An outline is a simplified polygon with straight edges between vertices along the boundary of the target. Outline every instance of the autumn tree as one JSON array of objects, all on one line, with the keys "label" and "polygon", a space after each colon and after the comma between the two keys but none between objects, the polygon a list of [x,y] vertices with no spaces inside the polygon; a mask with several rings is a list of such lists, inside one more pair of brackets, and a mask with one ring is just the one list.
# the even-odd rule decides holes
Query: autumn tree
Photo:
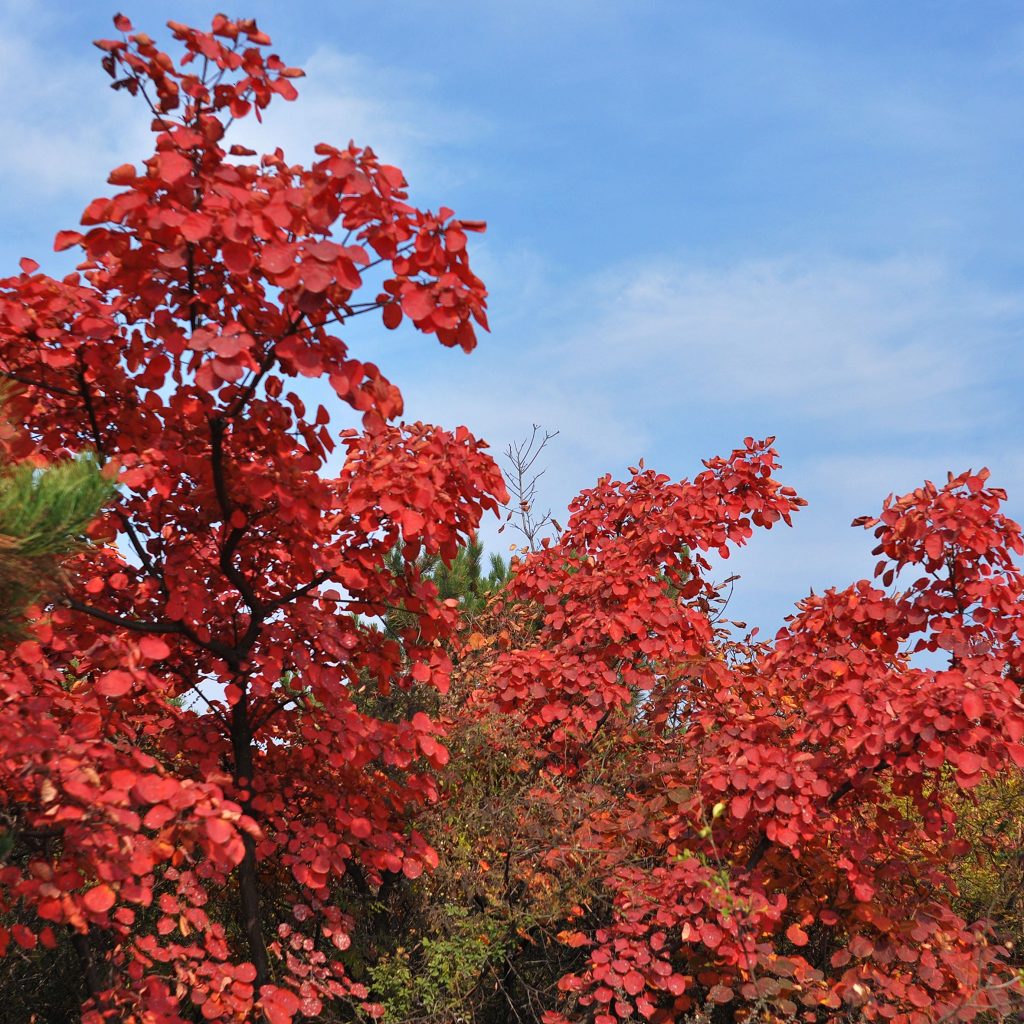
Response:
[{"label": "autumn tree", "polygon": [[[11,971],[50,966],[89,1024],[343,1020],[382,1014],[371,985],[396,1013],[466,1015],[450,1001],[456,984],[481,1021],[527,1012],[542,1020],[887,1021],[903,1024],[1007,1018],[1019,1006],[1020,980],[997,925],[972,911],[949,875],[978,833],[964,803],[978,788],[1012,782],[1024,760],[1021,533],[983,472],[889,499],[875,518],[876,578],[805,600],[770,644],[730,633],[708,559],[794,515],[804,502],[780,481],[772,442],[751,440],[683,482],[637,467],[621,482],[607,475],[573,501],[565,530],[545,517],[519,521],[530,545],[509,576],[485,580],[474,539],[482,517],[508,499],[498,468],[469,430],[403,423],[401,391],[343,338],[349,319],[368,314],[470,351],[485,320],[486,290],[469,266],[466,234],[483,225],[411,206],[402,173],[362,147],[320,144],[309,167],[231,143],[233,123],[296,95],[296,78],[253,22],[216,17],[209,32],[172,22],[173,54],[118,16],[118,38],[98,43],[113,84],[148,111],[155,149],[144,161],[114,169],[106,193],[55,244],[79,253],[78,270],[58,280],[27,258],[0,286],[0,372],[22,389],[8,404],[16,433],[1,436],[0,524],[13,558],[49,558],[57,588],[13,594],[24,634],[0,646],[0,951]],[[381,938],[390,897],[409,899],[405,923],[420,936],[415,964]],[[406,1000],[401,969],[441,971]],[[517,482],[520,502],[534,479],[528,447]],[[64,1003],[39,1008],[59,1020],[76,1012]],[[334,398],[311,409],[314,386]]]},{"label": "autumn tree", "polygon": [[[755,528],[787,519],[803,503],[774,479],[775,451],[748,438],[746,446],[679,484],[640,468],[622,483],[605,478],[574,501],[565,533],[524,561],[505,593],[538,609],[538,628],[492,647],[475,671],[482,714],[503,710],[519,722],[515,749],[532,752],[533,802],[544,799],[563,819],[532,863],[551,878],[597,872],[601,893],[560,938],[586,954],[586,963],[560,980],[564,1003],[543,1017],[550,1024],[568,1019],[610,1024],[617,1020],[897,1021],[901,1024],[1008,1018],[1020,1010],[1021,987],[1011,951],[986,916],[965,920],[949,868],[960,865],[978,825],[962,814],[965,797],[986,780],[1013,779],[1024,764],[1023,576],[1014,559],[1024,551],[1020,528],[1000,510],[1006,494],[988,485],[986,473],[967,473],[886,501],[880,516],[861,520],[878,538],[876,578],[805,600],[771,644],[740,642],[722,628],[706,553],[744,542]],[[607,771],[619,759],[629,771]]]},{"label": "autumn tree", "polygon": [[696,480],[676,483],[639,469],[624,483],[606,479],[575,501],[566,532],[516,563],[510,582],[460,636],[452,687],[439,703],[452,760],[441,777],[441,801],[420,812],[420,826],[440,855],[440,868],[388,894],[386,925],[372,934],[368,974],[392,1021],[558,1021],[557,1008],[571,1021],[819,1021],[1016,1019],[1021,1007],[1019,939],[1021,714],[1019,527],[1002,513],[1003,492],[987,486],[987,473],[965,474],[887,501],[880,517],[861,521],[879,534],[878,585],[867,581],[805,601],[772,643],[756,643],[728,624],[704,552],[745,542],[754,528],[787,519],[803,502],[773,479],[777,461],[768,445],[752,442],[726,459],[710,460]]},{"label": "autumn tree", "polygon": [[[390,873],[415,877],[436,855],[407,823],[407,810],[433,798],[440,749],[431,719],[382,721],[356,706],[355,688],[446,687],[451,663],[442,644],[457,615],[416,568],[420,554],[449,558],[506,495],[497,467],[467,430],[400,423],[402,395],[375,364],[355,357],[340,334],[351,317],[373,313],[392,329],[404,320],[447,346],[475,347],[474,325],[485,325],[485,288],[469,267],[466,233],[483,225],[410,206],[403,175],[366,148],[321,144],[308,168],[278,150],[261,156],[230,141],[231,126],[277,100],[293,100],[299,72],[265,50],[271,41],[251,22],[216,17],[209,32],[170,22],[177,57],[118,16],[119,38],[98,42],[112,84],[147,108],[155,140],[152,156],[111,172],[111,192],[88,205],[79,230],[61,231],[55,245],[80,251],[78,271],[56,280],[25,259],[20,274],[0,281],[0,369],[26,387],[19,413],[37,467],[90,452],[117,479],[118,491],[74,566],[73,585],[0,665],[4,745],[0,771],[15,853],[0,871],[1,951],[75,945],[88,1020],[291,1021],[298,1013],[332,1020],[366,999],[341,966],[350,931],[336,896],[356,871],[374,886]],[[351,416],[307,405],[294,381],[323,380]],[[413,625],[386,634],[377,624],[395,606],[414,617]],[[388,572],[386,557],[399,545],[408,571]],[[339,444],[341,469],[331,475],[325,463]]]}]

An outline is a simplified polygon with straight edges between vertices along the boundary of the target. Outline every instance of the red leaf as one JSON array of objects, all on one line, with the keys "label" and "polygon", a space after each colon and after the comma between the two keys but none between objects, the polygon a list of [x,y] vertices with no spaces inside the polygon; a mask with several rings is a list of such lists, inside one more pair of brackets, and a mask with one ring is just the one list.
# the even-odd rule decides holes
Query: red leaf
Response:
[{"label": "red leaf", "polygon": [[643,976],[638,972],[634,970],[627,972],[622,981],[622,986],[627,993],[634,996],[640,993],[645,988],[645,982]]},{"label": "red leaf", "polygon": [[426,288],[414,287],[403,294],[401,306],[404,313],[417,322],[425,320],[433,313],[435,306],[431,294]]},{"label": "red leaf", "polygon": [[116,896],[112,888],[105,884],[100,884],[87,891],[82,898],[83,905],[92,913],[99,914],[107,912],[116,903]]},{"label": "red leaf", "polygon": [[395,329],[401,324],[403,317],[401,306],[396,303],[388,303],[382,307],[382,315],[384,326],[389,329]]},{"label": "red leaf", "polygon": [[205,822],[205,830],[212,841],[218,844],[224,844],[230,841],[234,836],[235,832],[230,823],[220,818],[207,818]]},{"label": "red leaf", "polygon": [[251,983],[257,978],[257,972],[255,966],[250,963],[243,963],[236,966],[233,973],[236,980],[246,983]]},{"label": "red leaf", "polygon": [[924,545],[924,549],[929,558],[936,560],[941,559],[944,551],[944,545],[941,537],[935,534],[931,534],[925,538]]},{"label": "red leaf", "polygon": [[137,176],[136,168],[133,164],[127,163],[116,167],[110,174],[107,179],[108,183],[116,185],[127,185],[133,183]]},{"label": "red leaf", "polygon": [[292,84],[284,78],[279,78],[273,82],[272,89],[287,101],[293,101],[298,98],[298,92]]},{"label": "red leaf", "polygon": [[749,812],[751,805],[751,799],[748,795],[744,794],[732,798],[730,802],[730,808],[734,817],[738,819],[744,819]]},{"label": "red leaf", "polygon": [[166,183],[173,184],[179,181],[192,172],[193,165],[190,159],[177,150],[162,150],[156,157],[157,170],[160,177]]},{"label": "red leaf", "polygon": [[63,251],[81,242],[83,235],[79,232],[68,230],[57,232],[54,243],[54,251]]},{"label": "red leaf", "polygon": [[181,787],[180,783],[175,779],[168,777],[152,774],[148,774],[139,777],[134,787],[134,793],[141,802],[157,804],[165,802],[175,797],[178,793]]},{"label": "red leaf", "polygon": [[241,275],[248,274],[252,268],[254,260],[254,254],[249,246],[238,243],[226,242],[222,248],[222,256],[224,264],[230,272]]},{"label": "red leaf", "polygon": [[149,635],[144,637],[139,643],[139,647],[144,656],[148,659],[156,661],[165,659],[170,656],[171,650],[168,644],[163,640],[156,636]]},{"label": "red leaf", "polygon": [[964,697],[963,702],[963,709],[967,718],[974,720],[982,718],[985,712],[985,705],[983,700],[979,694],[973,691],[969,691]]},{"label": "red leaf", "polygon": [[95,685],[96,692],[107,697],[116,698],[126,695],[133,687],[135,682],[133,676],[127,672],[120,670],[114,670],[101,675]]},{"label": "red leaf", "polygon": [[930,1006],[932,1003],[932,999],[922,987],[915,985],[910,985],[907,990],[907,995],[910,1002],[916,1007],[923,1008]]},{"label": "red leaf", "polygon": [[330,286],[334,279],[331,270],[315,259],[310,259],[302,262],[300,275],[303,286],[312,293],[322,293]]},{"label": "red leaf", "polygon": [[454,253],[461,252],[466,249],[467,239],[465,232],[458,227],[452,226],[447,229],[445,233],[445,241],[446,247],[449,251]]},{"label": "red leaf", "polygon": [[195,243],[200,242],[211,234],[214,222],[212,218],[200,212],[191,212],[185,218],[181,225],[181,234],[189,241]]},{"label": "red leaf", "polygon": [[283,245],[266,245],[261,252],[260,263],[264,271],[274,274],[281,274],[291,269],[294,265],[294,256],[291,247]]},{"label": "red leaf", "polygon": [[295,1014],[299,1012],[301,1005],[301,999],[289,990],[270,985],[264,987],[261,992],[261,1006],[270,1024],[290,1024]]},{"label": "red leaf", "polygon": [[156,830],[161,828],[176,816],[175,811],[169,807],[163,804],[154,804],[147,812],[143,818],[143,824],[145,828]]},{"label": "red leaf", "polygon": [[400,514],[400,518],[403,534],[407,536],[416,534],[423,530],[426,523],[426,519],[422,513],[412,509],[406,509]]},{"label": "red leaf", "polygon": [[269,1024],[292,1024],[294,1014],[289,1012],[275,1002],[272,1002],[265,998],[263,1002],[263,1012]]},{"label": "red leaf", "polygon": [[304,253],[316,260],[326,263],[332,263],[342,255],[343,251],[343,247],[334,242],[325,239],[310,243],[306,243],[303,249]]}]

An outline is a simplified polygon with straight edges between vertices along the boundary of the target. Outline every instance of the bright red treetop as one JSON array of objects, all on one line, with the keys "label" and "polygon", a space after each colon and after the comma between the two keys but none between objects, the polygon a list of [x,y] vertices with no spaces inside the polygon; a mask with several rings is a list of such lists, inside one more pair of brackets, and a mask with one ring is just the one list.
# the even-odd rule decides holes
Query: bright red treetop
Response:
[{"label": "bright red treetop", "polygon": [[[398,579],[385,569],[384,556],[399,544],[410,562],[422,551],[450,556],[506,494],[497,468],[468,431],[398,423],[402,396],[373,363],[356,359],[338,333],[352,316],[379,311],[390,329],[406,319],[447,346],[475,347],[475,324],[485,325],[485,288],[469,267],[466,232],[483,226],[409,205],[403,175],[364,148],[320,145],[310,168],[290,163],[280,150],[262,157],[229,142],[231,123],[296,94],[297,71],[264,50],[270,41],[253,23],[216,17],[210,32],[169,24],[184,55],[176,61],[121,16],[114,21],[123,38],[98,43],[115,86],[147,103],[156,150],[141,166],[124,165],[111,173],[112,194],[89,203],[79,231],[61,231],[56,247],[81,249],[79,272],[55,281],[26,259],[20,276],[0,281],[0,369],[27,387],[13,408],[26,430],[11,454],[40,462],[92,449],[118,477],[121,493],[94,530],[98,546],[79,560],[75,592],[0,668],[4,743],[0,785],[26,836],[46,836],[0,873],[4,908],[39,920],[12,935],[21,945],[53,941],[51,923],[75,930],[96,1012],[107,1008],[120,1020],[178,1022],[190,1004],[211,1021],[248,1021],[256,999],[272,1024],[317,1011],[325,999],[366,997],[346,980],[336,955],[348,944],[345,923],[329,888],[355,863],[372,882],[388,871],[417,875],[434,854],[404,823],[404,808],[432,798],[434,783],[424,768],[443,759],[429,720],[384,722],[359,711],[355,691],[426,683],[445,688],[450,664],[440,645],[456,615],[412,569]],[[332,433],[327,408],[307,409],[292,380],[323,380],[362,420]],[[396,641],[372,623],[397,604],[416,614],[416,625]],[[231,934],[203,909],[218,892],[239,904]],[[261,873],[274,878],[276,904],[260,904]],[[340,472],[328,473],[327,459],[340,440]]]}]

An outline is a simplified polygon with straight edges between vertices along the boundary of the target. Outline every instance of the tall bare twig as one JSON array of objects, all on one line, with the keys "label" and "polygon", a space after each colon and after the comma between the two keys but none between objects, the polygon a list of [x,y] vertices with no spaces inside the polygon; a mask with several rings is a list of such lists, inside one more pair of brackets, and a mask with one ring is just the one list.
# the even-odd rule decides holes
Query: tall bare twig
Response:
[{"label": "tall bare twig", "polygon": [[546,469],[535,469],[538,459],[546,447],[560,432],[543,430],[539,424],[533,424],[531,434],[521,441],[510,443],[503,453],[507,466],[506,481],[510,495],[509,510],[506,522],[524,536],[531,551],[537,549],[542,534],[549,525],[558,526],[552,518],[550,508],[539,517],[535,511],[537,486]]}]

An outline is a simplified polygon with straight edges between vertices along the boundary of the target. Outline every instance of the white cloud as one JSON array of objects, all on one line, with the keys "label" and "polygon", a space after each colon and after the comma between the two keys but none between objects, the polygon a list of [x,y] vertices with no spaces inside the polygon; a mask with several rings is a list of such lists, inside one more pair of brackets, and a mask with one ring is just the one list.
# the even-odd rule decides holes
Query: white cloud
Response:
[{"label": "white cloud", "polygon": [[[5,0],[0,6],[0,131],[7,143],[0,172],[0,184],[22,197],[73,198],[83,204],[101,191],[110,169],[124,162],[139,162],[152,148],[148,113],[142,100],[110,90],[111,81],[100,67],[101,55],[84,41],[70,58],[49,42],[56,10],[35,11],[35,5]],[[233,126],[231,139],[262,151],[281,146],[290,160],[310,162],[317,141],[346,145],[350,139],[373,147],[382,160],[402,166],[414,187],[442,191],[471,173],[471,162],[462,148],[477,144],[486,127],[480,119],[433,98],[433,80],[322,45],[301,63],[308,75],[296,83],[301,94],[296,104],[277,99],[265,113],[262,126],[253,116]],[[456,151],[449,162],[441,154]]]},{"label": "white cloud", "polygon": [[465,423],[500,449],[538,423],[561,432],[547,454],[540,499],[557,510],[606,470],[618,475],[639,458],[672,476],[694,475],[703,457],[727,452],[746,435],[778,434],[784,479],[812,502],[789,529],[754,537],[751,547],[721,569],[743,572],[731,612],[773,628],[809,587],[839,586],[872,573],[871,538],[848,525],[855,516],[876,511],[887,493],[910,490],[926,478],[943,481],[945,472],[988,464],[1020,509],[1024,493],[1014,495],[1024,467],[1015,449],[1020,433],[1020,330],[1024,296],[978,286],[939,263],[892,259],[873,262],[811,257],[743,261],[709,271],[670,259],[609,270],[565,291],[539,285],[535,275],[522,273],[523,255],[505,261],[489,252],[495,331],[465,363],[446,351],[424,356],[423,372],[401,381],[413,415],[445,424]]},{"label": "white cloud", "polygon": [[[637,440],[668,451],[681,431],[707,434],[709,419],[718,425],[714,433],[739,439],[747,433],[785,433],[796,444],[859,446],[881,441],[886,449],[912,441],[943,451],[955,438],[1012,423],[1018,406],[999,401],[1014,372],[1024,297],[977,286],[937,264],[897,260],[866,262],[822,258],[746,261],[714,270],[697,270],[681,262],[657,261],[606,272],[564,292],[538,296],[537,281],[527,282],[530,307],[553,308],[557,313],[529,320],[517,311],[522,291],[513,260],[511,275],[502,274],[502,261],[493,256],[494,335],[484,338],[469,370],[456,372],[457,384],[445,380],[452,369],[442,360],[417,391],[420,406],[443,408],[504,438],[516,419],[558,427],[593,458],[638,457]],[[501,381],[514,392],[495,402],[493,392]]]},{"label": "white cloud", "polygon": [[1007,345],[1012,323],[1024,310],[1021,296],[995,294],[956,278],[942,266],[894,259],[875,263],[826,259],[748,261],[714,271],[656,264],[607,274],[591,284],[584,299],[596,314],[561,345],[563,358],[595,386],[610,375],[648,402],[668,408],[684,393],[687,403],[744,405],[760,414],[773,413],[781,424],[796,419],[816,428],[846,431],[852,426],[868,432],[935,433],[975,427],[998,411],[976,401],[996,380],[997,353]]},{"label": "white cloud", "polygon": [[85,47],[82,58],[57,57],[45,41],[45,25],[36,27],[38,34],[19,27],[18,5],[8,5],[0,15],[0,93],[5,98],[0,108],[0,132],[7,143],[0,170],[0,182],[9,196],[13,191],[23,203],[26,198],[69,198],[84,204],[100,192],[111,168],[149,152],[148,114],[125,94],[116,94],[109,88],[110,80],[100,67],[100,52]]}]

